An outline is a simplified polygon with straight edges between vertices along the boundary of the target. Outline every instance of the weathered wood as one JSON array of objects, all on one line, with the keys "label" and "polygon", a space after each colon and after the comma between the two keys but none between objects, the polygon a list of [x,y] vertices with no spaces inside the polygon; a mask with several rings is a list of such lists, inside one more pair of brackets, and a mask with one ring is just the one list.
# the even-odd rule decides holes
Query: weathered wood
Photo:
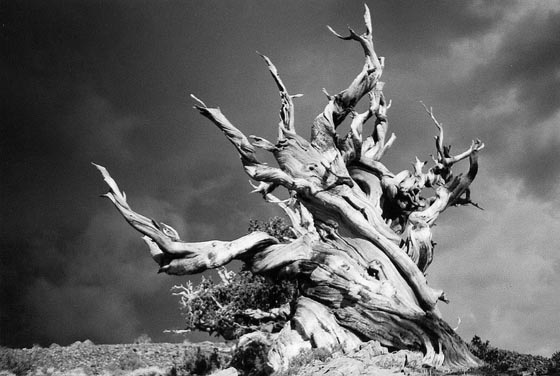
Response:
[{"label": "weathered wood", "polygon": [[[351,29],[347,38],[330,29],[340,39],[358,41],[364,52],[365,60],[363,68],[347,88],[335,95],[327,95],[328,103],[312,124],[310,142],[296,133],[293,99],[280,77],[277,69],[268,57],[261,54],[279,90],[281,99],[280,121],[276,143],[254,136],[248,137],[228,120],[218,108],[210,108],[197,97],[195,108],[217,126],[238,151],[245,172],[259,184],[253,187],[266,201],[279,205],[290,219],[295,239],[282,242],[262,232],[255,232],[232,241],[184,242],[172,227],[134,212],[128,204],[125,196],[105,168],[96,165],[111,190],[106,194],[129,224],[142,234],[160,271],[169,274],[189,274],[219,267],[235,259],[243,260],[253,272],[299,280],[302,295],[290,312],[284,309],[282,313],[253,310],[246,314],[273,319],[281,316],[285,327],[278,333],[252,333],[243,337],[240,345],[262,340],[270,347],[269,360],[275,370],[285,369],[302,348],[339,346],[348,350],[356,347],[360,342],[373,339],[390,348],[422,350],[426,366],[472,367],[479,363],[460,338],[441,318],[436,303],[447,300],[443,291],[428,285],[425,274],[434,256],[431,227],[448,206],[472,204],[469,187],[478,172],[477,154],[485,145],[477,139],[465,152],[453,156],[443,142],[443,126],[437,121],[432,110],[424,107],[438,129],[434,165],[424,172],[425,163],[416,160],[411,171],[391,172],[380,160],[395,141],[394,133],[388,138],[388,112],[390,105],[383,93],[383,83],[379,81],[386,61],[378,56],[374,48],[370,15],[366,6],[365,17],[366,32],[359,34]],[[273,154],[279,167],[272,167],[258,161],[256,147]],[[454,176],[452,170],[455,164],[468,158],[470,165],[467,174]],[[337,133],[337,129],[349,114],[352,118],[349,133],[342,138]],[[354,107],[366,95],[370,104],[364,113],[355,113]],[[278,188],[286,189],[290,198],[283,202],[271,193]],[[370,137],[363,136],[369,119],[374,119]],[[431,190],[434,196],[426,198],[421,195]]]}]

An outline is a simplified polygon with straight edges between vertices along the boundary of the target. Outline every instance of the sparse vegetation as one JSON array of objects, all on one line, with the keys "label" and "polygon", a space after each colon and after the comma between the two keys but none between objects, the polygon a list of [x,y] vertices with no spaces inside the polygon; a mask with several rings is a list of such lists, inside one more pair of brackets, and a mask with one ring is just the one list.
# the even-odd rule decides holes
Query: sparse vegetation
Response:
[{"label": "sparse vegetation", "polygon": [[295,238],[293,233],[286,221],[281,217],[275,216],[266,221],[252,219],[250,220],[248,232],[261,231],[265,232],[279,240],[281,242],[285,243],[289,239],[293,239]]},{"label": "sparse vegetation", "polygon": [[146,367],[146,364],[142,360],[139,354],[133,351],[128,351],[128,352],[120,356],[118,360],[119,369],[128,371],[135,370],[141,368]]},{"label": "sparse vegetation", "polygon": [[[198,330],[221,336],[227,340],[236,339],[247,333],[258,330],[273,332],[280,330],[290,309],[289,305],[296,299],[298,291],[295,282],[278,279],[273,279],[251,273],[249,270],[244,269],[237,273],[223,268],[218,271],[221,279],[220,283],[215,283],[212,278],[203,276],[199,285],[193,285],[190,281],[183,285],[174,286],[173,293],[180,297],[180,308],[186,324],[185,331]],[[275,217],[266,222],[254,220],[250,221],[249,232],[258,231],[265,231],[282,241],[291,236],[290,228],[282,218]]]},{"label": "sparse vegetation", "polygon": [[173,366],[174,372],[173,374],[177,376],[202,375],[207,375],[228,365],[231,361],[231,357],[219,352],[217,348],[214,348],[210,354],[204,351],[203,352],[200,347],[195,351],[192,349],[186,350],[180,360]]},{"label": "sparse vegetation", "polygon": [[[269,280],[262,276],[255,275],[248,271],[243,271],[236,273],[226,270],[228,280],[216,283],[209,277],[203,277],[200,283],[194,287],[190,281],[183,285],[173,287],[173,294],[180,296],[180,307],[185,323],[185,330],[198,330],[221,336],[227,340],[236,339],[244,334],[267,327],[269,331],[275,331],[280,328],[282,320],[274,320],[274,316],[258,318],[251,314],[252,310],[260,310],[264,312],[269,312],[274,308],[278,308],[291,301],[295,293],[293,286],[284,281],[275,281]],[[280,319],[280,315],[275,317]]]},{"label": "sparse vegetation", "polygon": [[267,376],[273,373],[273,369],[268,364],[268,354],[269,348],[266,344],[256,341],[250,343],[247,347],[239,348],[235,351],[230,365],[235,368],[244,376]]},{"label": "sparse vegetation", "polygon": [[560,357],[560,353],[556,353],[550,358],[536,355],[522,354],[513,351],[501,349],[491,346],[488,340],[483,341],[479,336],[475,335],[469,344],[469,348],[472,353],[486,363],[486,365],[477,370],[485,374],[490,374],[494,375],[499,373],[503,374],[516,375],[526,374],[535,375],[550,375],[560,373],[559,363]]},{"label": "sparse vegetation", "polygon": [[152,339],[151,338],[148,334],[144,333],[135,339],[134,343],[137,344],[141,344],[152,343]]},{"label": "sparse vegetation", "polygon": [[2,346],[0,349],[0,370],[5,370],[10,372],[18,376],[23,376],[27,374],[33,367],[34,360],[32,354],[26,353],[22,351],[8,348]]},{"label": "sparse vegetation", "polygon": [[300,354],[290,361],[290,364],[287,370],[280,375],[283,376],[292,376],[296,375],[301,368],[316,361],[324,362],[331,358],[333,354],[340,350],[340,348],[334,348],[330,349],[324,348],[314,348],[310,349],[302,350]]},{"label": "sparse vegetation", "polygon": [[549,370],[549,374],[560,375],[560,351],[556,351],[558,352],[553,353],[550,360]]}]

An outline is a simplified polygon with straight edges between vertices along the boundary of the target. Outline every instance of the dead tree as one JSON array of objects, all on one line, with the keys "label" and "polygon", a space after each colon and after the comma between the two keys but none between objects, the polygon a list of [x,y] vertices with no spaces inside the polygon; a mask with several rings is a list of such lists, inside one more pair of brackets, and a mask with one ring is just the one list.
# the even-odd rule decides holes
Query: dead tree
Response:
[{"label": "dead tree", "polygon": [[[431,229],[439,215],[450,206],[471,204],[469,186],[477,174],[477,153],[485,146],[477,139],[469,149],[454,156],[444,142],[443,128],[430,109],[426,110],[438,129],[433,165],[425,171],[425,163],[416,159],[412,170],[393,173],[380,160],[395,141],[394,133],[388,137],[388,111],[390,105],[383,93],[382,75],[385,61],[374,49],[369,9],[365,8],[365,33],[359,34],[349,28],[349,36],[342,36],[329,27],[330,32],[341,39],[358,42],[365,53],[365,64],[349,87],[335,95],[327,94],[328,102],[312,123],[310,142],[296,132],[293,99],[298,95],[290,95],[271,61],[262,55],[280,92],[281,106],[277,143],[255,136],[247,137],[225,117],[219,109],[210,107],[194,96],[195,108],[218,127],[238,151],[245,172],[256,182],[254,189],[268,202],[279,205],[289,217],[296,238],[285,244],[263,232],[254,232],[232,241],[185,242],[171,226],[138,214],[132,210],[122,192],[104,167],[97,166],[111,190],[106,195],[130,224],[142,234],[161,272],[176,275],[193,274],[220,267],[235,259],[241,260],[255,273],[297,279],[302,287],[302,294],[281,331],[266,336],[271,345],[268,359],[275,370],[284,369],[291,358],[304,348],[339,345],[349,350],[368,340],[375,340],[391,348],[421,350],[425,355],[423,360],[426,366],[446,365],[455,368],[477,366],[480,361],[470,353],[465,343],[441,317],[436,304],[447,299],[443,291],[428,285],[425,274],[432,261],[434,246]],[[271,167],[258,160],[257,148],[272,153],[279,167]],[[469,159],[469,168],[465,174],[454,175],[452,169],[456,162]],[[351,121],[349,134],[339,135],[336,130],[348,116]],[[368,109],[361,114],[353,110],[364,96],[369,102]],[[281,200],[272,193],[281,186],[287,190],[289,199]],[[370,136],[364,134],[367,120],[373,127]],[[252,335],[243,340],[254,340],[259,335]],[[430,191],[433,195],[427,199],[423,196]]]}]

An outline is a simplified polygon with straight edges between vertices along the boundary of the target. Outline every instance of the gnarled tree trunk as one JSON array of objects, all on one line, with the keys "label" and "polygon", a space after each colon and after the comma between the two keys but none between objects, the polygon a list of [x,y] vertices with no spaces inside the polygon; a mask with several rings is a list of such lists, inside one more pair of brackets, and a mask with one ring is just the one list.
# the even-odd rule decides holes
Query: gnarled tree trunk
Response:
[{"label": "gnarled tree trunk", "polygon": [[[384,58],[378,57],[374,48],[369,11],[366,6],[365,17],[366,32],[360,35],[351,29],[346,38],[331,30],[340,39],[358,41],[365,52],[365,62],[363,68],[348,88],[335,95],[327,95],[328,103],[312,124],[310,142],[296,133],[292,98],[271,61],[263,57],[280,91],[282,105],[276,143],[251,135],[252,142],[216,108],[211,108],[195,97],[197,110],[217,126],[238,151],[245,172],[259,184],[253,188],[269,202],[280,205],[290,219],[296,238],[285,244],[265,233],[255,232],[230,242],[214,241],[191,243],[181,240],[173,228],[134,212],[105,168],[97,166],[111,190],[106,195],[131,225],[142,234],[161,272],[178,275],[198,273],[222,266],[235,259],[243,260],[254,273],[271,274],[298,279],[303,287],[302,293],[290,318],[280,332],[268,337],[272,344],[269,361],[276,370],[285,368],[289,359],[303,348],[341,345],[347,349],[355,348],[360,342],[372,339],[392,348],[421,350],[425,354],[424,363],[429,366],[471,367],[479,364],[460,337],[442,320],[436,305],[439,300],[446,301],[443,291],[429,286],[424,275],[433,258],[432,227],[438,216],[449,206],[471,204],[469,186],[477,172],[477,153],[485,146],[478,140],[464,153],[452,157],[443,142],[443,130],[430,109],[425,108],[438,128],[434,165],[424,172],[424,164],[417,160],[412,171],[392,172],[381,162],[384,152],[394,143],[394,134],[387,138],[387,111],[390,106],[383,95],[381,77],[384,67]],[[257,160],[256,147],[271,152],[277,161],[279,167],[271,167]],[[462,159],[469,159],[470,166],[467,174],[454,176],[450,168]],[[337,128],[349,114],[352,119],[349,134],[342,136],[337,133]],[[353,109],[364,96],[369,102],[369,109],[357,114]],[[287,189],[290,199],[281,201],[271,193],[281,187]],[[364,136],[365,123],[371,119],[373,131],[369,137]],[[434,192],[431,198],[422,197],[428,188]]]}]

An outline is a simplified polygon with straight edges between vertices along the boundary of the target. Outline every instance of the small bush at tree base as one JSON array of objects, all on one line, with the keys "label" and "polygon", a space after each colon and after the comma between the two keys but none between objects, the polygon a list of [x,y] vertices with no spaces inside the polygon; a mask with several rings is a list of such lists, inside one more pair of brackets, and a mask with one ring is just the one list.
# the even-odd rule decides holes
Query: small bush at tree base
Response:
[{"label": "small bush at tree base", "polygon": [[[201,283],[195,286],[189,282],[182,286],[175,286],[173,290],[174,294],[180,296],[180,309],[186,324],[185,330],[198,330],[221,336],[227,340],[236,339],[247,333],[260,329],[270,323],[257,319],[246,314],[246,310],[260,310],[266,312],[279,307],[294,300],[296,295],[295,285],[285,281],[271,281],[262,276],[255,275],[248,271],[242,271],[238,273],[227,272],[230,278],[227,282],[216,283],[210,278],[202,277]],[[275,331],[280,329],[281,325],[272,325],[270,330]]]},{"label": "small bush at tree base", "polygon": [[[237,339],[243,335],[258,330],[273,332],[280,330],[285,321],[280,315],[257,318],[246,313],[251,310],[259,310],[265,313],[269,313],[273,310],[294,302],[298,295],[298,288],[296,282],[278,279],[272,279],[243,270],[237,273],[222,268],[218,271],[222,282],[216,284],[211,278],[203,276],[201,282],[195,286],[190,281],[183,285],[173,287],[173,294],[180,297],[180,309],[186,323],[186,330],[197,330],[220,336],[228,340]],[[249,231],[265,231],[282,242],[293,236],[289,227],[283,219],[276,217],[267,222],[251,220]]]}]

